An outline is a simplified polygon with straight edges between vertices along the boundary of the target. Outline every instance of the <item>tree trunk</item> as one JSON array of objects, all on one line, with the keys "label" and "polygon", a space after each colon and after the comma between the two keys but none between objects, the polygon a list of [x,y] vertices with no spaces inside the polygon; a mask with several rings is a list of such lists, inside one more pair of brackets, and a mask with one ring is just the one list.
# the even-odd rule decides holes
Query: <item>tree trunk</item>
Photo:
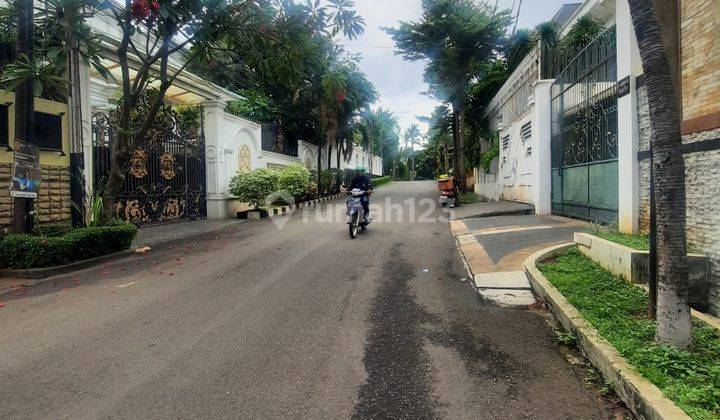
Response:
[{"label": "tree trunk", "polygon": [[454,135],[454,176],[458,183],[458,187],[461,194],[464,194],[466,190],[465,173],[464,126],[465,115],[464,114],[463,103],[453,103],[453,117],[454,121],[453,125]]},{"label": "tree trunk", "polygon": [[650,119],[652,124],[652,132],[653,174],[655,193],[657,228],[657,281],[657,338],[659,342],[685,348],[692,343],[692,328],[688,294],[688,269],[686,253],[686,230],[685,171],[683,157],[679,149],[681,145],[680,119],[669,62],[652,0],[628,0],[635,32],[638,42],[647,86]]},{"label": "tree trunk", "polygon": [[331,169],[332,146],[332,142],[329,140],[328,139],[327,164],[327,170],[330,171]]},{"label": "tree trunk", "polygon": [[119,143],[122,135],[118,133],[118,137],[116,141],[111,144],[111,163],[107,178],[103,184],[104,191],[96,191],[96,193],[102,195],[103,207],[103,223],[107,223],[113,218],[115,209],[115,202],[116,198],[122,191],[125,179],[125,175],[122,170],[128,159],[122,147]]},{"label": "tree trunk", "polygon": [[322,141],[319,141],[318,144],[317,166],[317,180],[318,190],[322,195],[322,191],[320,190],[321,186],[321,182],[322,162],[322,150],[323,146]]}]

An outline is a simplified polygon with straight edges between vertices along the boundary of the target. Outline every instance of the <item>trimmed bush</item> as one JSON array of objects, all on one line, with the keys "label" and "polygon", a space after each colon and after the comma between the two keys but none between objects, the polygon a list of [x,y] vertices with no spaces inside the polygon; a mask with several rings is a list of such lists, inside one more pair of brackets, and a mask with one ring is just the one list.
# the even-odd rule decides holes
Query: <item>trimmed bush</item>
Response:
[{"label": "trimmed bush", "polygon": [[373,186],[376,187],[386,184],[392,181],[392,178],[389,176],[382,176],[384,177],[379,177],[372,180]]},{"label": "trimmed bush", "polygon": [[287,192],[296,198],[302,197],[307,192],[310,182],[310,172],[302,165],[296,163],[285,168],[280,172],[278,180],[278,188]]},{"label": "trimmed bush", "polygon": [[55,237],[43,237],[24,234],[20,235],[7,235],[0,243],[0,260],[5,268],[22,269],[54,266],[67,264],[75,261],[92,258],[124,250],[129,248],[137,232],[137,227],[128,223],[113,223],[112,225],[106,226],[75,229],[64,235]]},{"label": "trimmed bush", "polygon": [[313,199],[317,197],[318,195],[318,187],[316,182],[314,181],[310,181],[308,187],[306,191],[303,199],[308,201]]},{"label": "trimmed bush", "polygon": [[239,173],[230,181],[230,192],[240,200],[251,205],[256,209],[266,204],[265,202],[268,196],[278,191],[279,177],[279,172],[272,169],[261,168],[245,173]]},{"label": "trimmed bush", "polygon": [[320,175],[318,188],[320,195],[326,195],[330,193],[333,184],[334,176],[332,172],[324,170],[319,173]]}]

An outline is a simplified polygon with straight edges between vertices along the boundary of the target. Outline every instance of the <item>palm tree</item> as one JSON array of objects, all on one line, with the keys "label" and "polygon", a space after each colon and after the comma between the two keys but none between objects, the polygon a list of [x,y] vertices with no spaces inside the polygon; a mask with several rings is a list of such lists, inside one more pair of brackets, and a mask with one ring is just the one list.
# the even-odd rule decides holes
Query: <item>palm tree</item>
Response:
[{"label": "palm tree", "polygon": [[650,120],[652,124],[651,146],[654,163],[652,167],[655,193],[658,247],[657,256],[657,341],[683,348],[692,343],[692,328],[688,294],[688,269],[686,253],[686,230],[685,171],[683,157],[679,150],[681,143],[680,117],[668,57],[664,46],[653,0],[628,0],[632,20],[639,47],[647,88]]},{"label": "palm tree", "polygon": [[[405,144],[405,148],[407,155],[407,160],[410,172],[410,176],[411,180],[414,180],[414,147],[416,144],[420,144],[419,139],[421,135],[419,127],[417,124],[412,124],[406,131],[404,137]],[[408,149],[408,143],[411,146]]]}]

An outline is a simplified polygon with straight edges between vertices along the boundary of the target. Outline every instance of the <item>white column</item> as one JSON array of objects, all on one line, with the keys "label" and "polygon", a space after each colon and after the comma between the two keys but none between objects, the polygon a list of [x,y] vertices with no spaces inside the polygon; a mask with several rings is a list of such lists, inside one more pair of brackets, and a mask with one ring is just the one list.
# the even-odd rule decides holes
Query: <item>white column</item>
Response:
[{"label": "white column", "polygon": [[638,123],[636,77],[642,73],[642,64],[640,60],[639,51],[627,1],[616,1],[616,10],[617,70],[617,77],[619,81],[629,76],[629,93],[618,99],[618,155],[619,229],[626,233],[637,233],[639,225],[639,165],[637,160],[639,136]]},{"label": "white column", "polygon": [[534,83],[534,102],[535,114],[533,122],[534,131],[533,136],[535,140],[533,155],[533,172],[535,175],[535,184],[533,190],[533,200],[536,214],[541,215],[551,214],[551,100],[551,87],[554,80],[539,80]]},{"label": "white column", "polygon": [[226,104],[220,101],[203,102],[204,116],[205,150],[206,158],[206,185],[207,219],[222,219],[227,218],[227,204],[226,183],[224,167],[224,143],[222,137],[222,130],[224,109]]}]

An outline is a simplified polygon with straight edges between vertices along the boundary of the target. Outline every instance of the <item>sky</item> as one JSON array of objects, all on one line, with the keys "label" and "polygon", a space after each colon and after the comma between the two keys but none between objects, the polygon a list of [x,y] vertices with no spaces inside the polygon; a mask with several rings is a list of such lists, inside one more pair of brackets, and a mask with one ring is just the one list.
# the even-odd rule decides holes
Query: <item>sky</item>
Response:
[{"label": "sky", "polygon": [[[421,93],[428,88],[423,81],[424,62],[404,62],[401,57],[394,54],[394,44],[391,38],[380,28],[397,26],[399,21],[409,21],[419,19],[421,11],[421,0],[356,0],[356,11],[363,16],[367,24],[365,34],[359,38],[352,41],[345,39],[341,41],[348,52],[362,54],[360,66],[379,92],[380,98],[376,105],[389,109],[397,115],[402,131],[414,123],[418,123],[424,133],[426,126],[417,120],[416,116],[428,116],[439,102]],[[522,0],[518,28],[525,27],[531,28],[539,23],[550,19],[562,4],[576,2],[580,0]],[[499,8],[509,9],[515,4],[515,11],[520,0],[498,0]]]}]

